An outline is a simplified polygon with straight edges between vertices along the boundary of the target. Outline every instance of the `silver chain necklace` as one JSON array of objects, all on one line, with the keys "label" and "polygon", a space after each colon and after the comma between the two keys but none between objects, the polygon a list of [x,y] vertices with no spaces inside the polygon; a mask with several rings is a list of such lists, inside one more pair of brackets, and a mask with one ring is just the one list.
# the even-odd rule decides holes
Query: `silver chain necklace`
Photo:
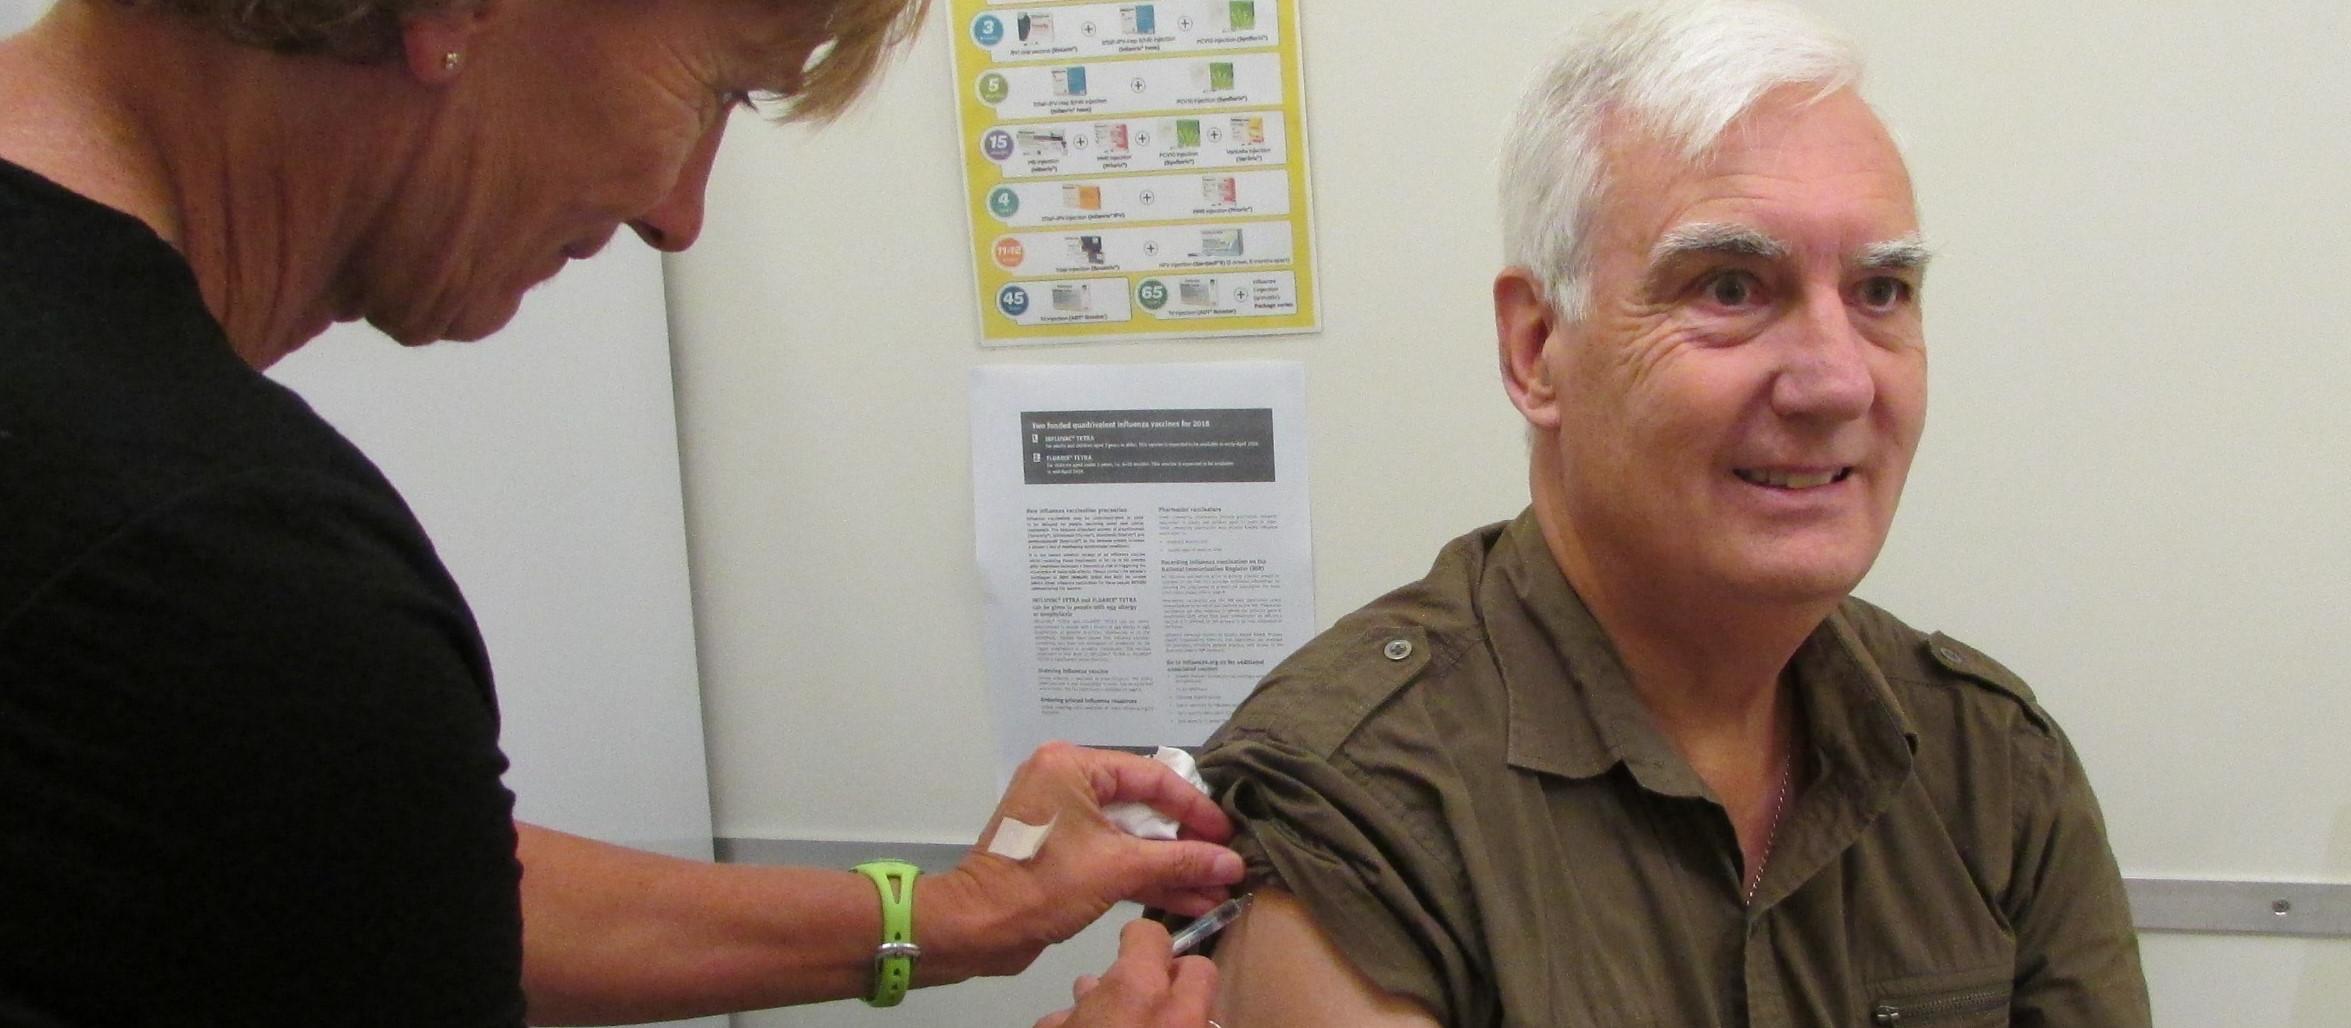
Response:
[{"label": "silver chain necklace", "polygon": [[1744,905],[1751,907],[1769,864],[1777,833],[1781,825],[1792,777],[1793,757],[1792,751],[1782,754],[1779,779],[1763,846],[1758,856],[1754,875],[1746,890]]}]

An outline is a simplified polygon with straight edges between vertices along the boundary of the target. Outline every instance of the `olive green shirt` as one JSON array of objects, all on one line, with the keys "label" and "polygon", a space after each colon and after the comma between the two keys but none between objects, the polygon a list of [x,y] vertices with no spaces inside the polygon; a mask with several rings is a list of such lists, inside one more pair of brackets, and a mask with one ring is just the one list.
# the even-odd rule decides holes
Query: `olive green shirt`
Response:
[{"label": "olive green shirt", "polygon": [[1953,639],[1919,633],[1862,601],[1849,600],[1802,645],[1789,666],[1809,745],[1799,791],[1777,830],[1752,907],[1744,904],[1742,860],[1729,815],[1646,714],[1606,636],[1558,571],[1530,514],[1449,543],[1426,578],[1347,616],[1273,672],[1209,743],[1202,762],[1253,873],[1298,895],[1324,932],[1381,988],[1419,1000],[1451,1026],[1894,1026],[1925,1028],[2014,1024],[2128,1028],[2150,1024],[2145,988],[2122,883],[2089,784],[2068,741],[2013,673]]}]

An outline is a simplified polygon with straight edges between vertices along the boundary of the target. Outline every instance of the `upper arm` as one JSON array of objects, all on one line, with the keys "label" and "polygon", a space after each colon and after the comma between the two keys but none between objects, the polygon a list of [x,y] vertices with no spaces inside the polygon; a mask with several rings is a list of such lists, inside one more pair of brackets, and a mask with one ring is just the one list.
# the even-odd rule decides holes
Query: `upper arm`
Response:
[{"label": "upper arm", "polygon": [[1411,711],[1390,709],[1390,715],[1360,726],[1340,754],[1260,734],[1229,739],[1203,759],[1203,774],[1220,783],[1218,797],[1236,826],[1232,847],[1243,856],[1253,880],[1281,889],[1285,900],[1320,929],[1318,944],[1383,992],[1406,996],[1442,1021],[1481,1023],[1493,1014],[1493,997],[1475,895],[1459,852],[1450,812],[1455,793],[1441,771],[1435,775],[1396,754],[1426,752],[1432,733]]},{"label": "upper arm", "polygon": [[1219,971],[1219,987],[1214,1006],[1216,1019],[1230,1028],[1255,1028],[1259,1026],[1355,1028],[1432,1028],[1440,1022],[1415,1000],[1382,990],[1358,969],[1311,918],[1303,904],[1286,892],[1268,887],[1254,893],[1247,913],[1219,937],[1215,958]]}]

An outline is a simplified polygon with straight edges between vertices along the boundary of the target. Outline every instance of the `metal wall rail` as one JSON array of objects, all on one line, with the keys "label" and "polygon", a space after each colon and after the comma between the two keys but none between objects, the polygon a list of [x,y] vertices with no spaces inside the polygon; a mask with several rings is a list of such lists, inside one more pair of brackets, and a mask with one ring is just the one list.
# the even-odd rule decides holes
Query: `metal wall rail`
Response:
[{"label": "metal wall rail", "polygon": [[[2351,884],[2146,878],[2125,878],[2136,926],[2143,931],[2218,933],[2351,939]],[[845,868],[880,856],[908,860],[930,872],[952,868],[968,847],[955,843],[895,843],[749,838],[715,839],[718,858],[728,862]]]}]

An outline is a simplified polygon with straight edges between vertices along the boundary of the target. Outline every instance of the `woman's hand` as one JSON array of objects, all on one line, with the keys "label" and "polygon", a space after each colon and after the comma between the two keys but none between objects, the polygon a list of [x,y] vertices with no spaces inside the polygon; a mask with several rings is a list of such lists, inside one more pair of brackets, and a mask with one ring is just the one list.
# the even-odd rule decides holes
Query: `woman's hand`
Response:
[{"label": "woman's hand", "polygon": [[1171,958],[1169,935],[1159,924],[1137,919],[1122,930],[1119,957],[1102,977],[1083,976],[1074,984],[1075,1007],[1050,1014],[1036,1023],[1036,1028],[1202,1028],[1209,1025],[1208,1014],[1216,983],[1216,966],[1203,956]]},{"label": "woman's hand", "polygon": [[[918,938],[925,950],[917,975],[917,984],[934,984],[972,976],[1018,974],[1048,945],[1064,941],[1104,915],[1115,902],[1131,900],[1183,915],[1199,915],[1220,901],[1244,873],[1240,857],[1218,844],[1230,837],[1230,822],[1209,798],[1168,767],[1139,755],[1048,742],[1021,765],[977,844],[954,870],[918,881]],[[1146,803],[1182,826],[1176,841],[1145,841],[1120,831],[1101,813],[1106,805],[1129,801]],[[1048,828],[1036,853],[1024,860],[989,851],[1008,819]]]}]

